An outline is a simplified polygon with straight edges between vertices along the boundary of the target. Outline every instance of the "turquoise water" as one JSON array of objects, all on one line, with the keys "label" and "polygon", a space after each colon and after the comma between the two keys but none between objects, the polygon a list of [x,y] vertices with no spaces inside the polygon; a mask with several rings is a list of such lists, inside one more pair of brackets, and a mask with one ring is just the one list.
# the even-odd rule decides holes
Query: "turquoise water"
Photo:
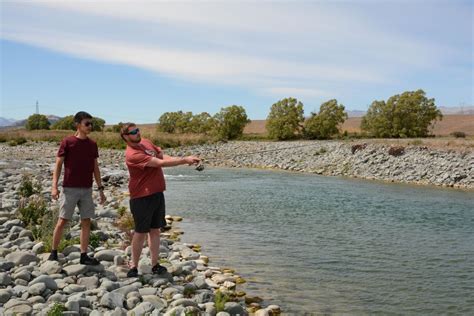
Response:
[{"label": "turquoise water", "polygon": [[168,214],[182,215],[185,219],[180,226],[185,230],[183,241],[199,243],[203,246],[203,253],[211,257],[211,265],[231,267],[250,282],[243,288],[247,293],[261,296],[268,303],[279,304],[286,313],[345,314],[474,314],[474,194],[470,192],[419,186],[389,184],[367,181],[259,170],[207,169],[201,173],[189,168],[166,169],[168,189],[166,194]]}]

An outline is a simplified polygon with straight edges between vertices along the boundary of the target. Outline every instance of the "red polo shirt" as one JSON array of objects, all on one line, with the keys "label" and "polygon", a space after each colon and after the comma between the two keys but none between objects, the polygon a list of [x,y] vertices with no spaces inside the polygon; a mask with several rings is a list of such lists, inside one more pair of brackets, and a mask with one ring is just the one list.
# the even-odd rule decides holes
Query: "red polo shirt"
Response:
[{"label": "red polo shirt", "polygon": [[162,152],[160,147],[155,146],[153,143],[146,139],[142,138],[135,148],[127,145],[125,157],[130,176],[129,184],[130,198],[138,198],[154,194],[155,193],[165,191],[166,187],[163,171],[161,167],[146,167],[146,165],[153,157],[157,157]]}]

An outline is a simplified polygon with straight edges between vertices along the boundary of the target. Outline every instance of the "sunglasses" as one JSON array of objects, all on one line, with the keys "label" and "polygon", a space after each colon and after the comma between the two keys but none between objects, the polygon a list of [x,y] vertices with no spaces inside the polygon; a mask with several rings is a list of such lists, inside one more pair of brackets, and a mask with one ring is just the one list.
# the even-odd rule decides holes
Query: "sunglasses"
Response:
[{"label": "sunglasses", "polygon": [[137,128],[135,129],[130,131],[125,134],[127,135],[135,135],[139,133],[140,132],[139,128]]},{"label": "sunglasses", "polygon": [[86,122],[83,124],[87,127],[92,126],[93,123],[91,122]]}]

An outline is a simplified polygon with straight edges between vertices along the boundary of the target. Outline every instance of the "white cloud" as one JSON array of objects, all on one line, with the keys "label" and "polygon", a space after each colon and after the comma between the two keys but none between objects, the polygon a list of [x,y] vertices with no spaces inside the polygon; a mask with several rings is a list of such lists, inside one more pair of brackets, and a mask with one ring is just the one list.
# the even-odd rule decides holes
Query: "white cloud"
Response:
[{"label": "white cloud", "polygon": [[440,63],[443,52],[431,43],[424,43],[399,34],[375,27],[349,10],[320,3],[316,5],[301,3],[294,5],[278,3],[175,3],[151,1],[61,1],[57,2],[46,1],[3,5],[4,12],[1,38],[37,46],[83,58],[134,66],[161,74],[186,80],[239,85],[267,94],[295,94],[313,97],[328,95],[323,91],[332,84],[338,86],[351,82],[380,83],[391,81],[400,73],[412,67],[431,67]]}]

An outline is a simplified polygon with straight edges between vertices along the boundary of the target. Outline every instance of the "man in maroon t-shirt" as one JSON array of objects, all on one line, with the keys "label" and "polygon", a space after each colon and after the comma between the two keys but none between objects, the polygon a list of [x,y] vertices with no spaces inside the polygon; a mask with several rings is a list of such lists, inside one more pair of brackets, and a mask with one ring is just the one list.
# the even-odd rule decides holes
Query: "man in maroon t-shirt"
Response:
[{"label": "man in maroon t-shirt", "polygon": [[200,158],[192,156],[183,157],[183,158],[164,155],[160,147],[155,146],[151,141],[141,138],[139,130],[134,123],[125,123],[121,131],[121,136],[127,143],[125,157],[130,176],[129,184],[130,198],[130,207],[135,223],[135,230],[132,241],[132,264],[127,276],[132,277],[138,276],[138,263],[142,251],[145,238],[148,234],[148,242],[151,256],[152,270],[153,274],[161,274],[166,272],[166,268],[160,265],[158,261],[159,256],[160,238],[160,228],[166,226],[165,215],[165,202],[163,193],[166,188],[162,167],[170,167],[185,164],[191,165],[200,163]]},{"label": "man in maroon t-shirt", "polygon": [[100,194],[100,203],[103,204],[106,199],[104,194],[97,160],[98,156],[98,151],[97,144],[87,136],[92,130],[92,116],[85,112],[78,112],[74,118],[77,130],[76,134],[63,139],[57,154],[56,163],[53,175],[52,190],[52,198],[56,200],[59,198],[58,181],[60,176],[63,163],[65,167],[63,183],[63,193],[61,197],[59,218],[53,234],[52,249],[49,260],[58,260],[58,256],[57,249],[59,245],[65,225],[71,220],[77,205],[80,211],[81,221],[80,246],[81,251],[80,264],[95,265],[99,264],[98,260],[87,255],[87,251],[89,242],[91,219],[94,215],[94,204],[92,198],[92,176],[94,175]]}]

